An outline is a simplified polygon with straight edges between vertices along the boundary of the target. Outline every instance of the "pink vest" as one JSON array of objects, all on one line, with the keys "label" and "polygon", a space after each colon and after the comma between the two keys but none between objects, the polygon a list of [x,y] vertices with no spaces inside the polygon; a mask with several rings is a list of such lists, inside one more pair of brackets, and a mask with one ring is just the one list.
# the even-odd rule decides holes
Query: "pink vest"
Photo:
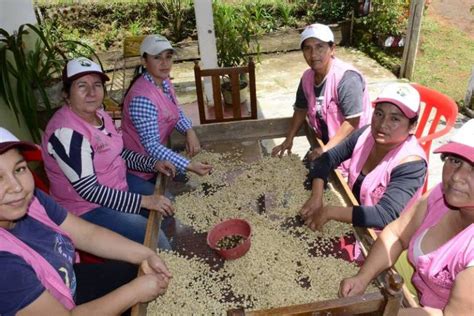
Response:
[{"label": "pink vest", "polygon": [[[387,187],[390,182],[390,175],[392,170],[406,157],[415,155],[421,157],[426,161],[425,153],[419,144],[415,136],[410,135],[404,142],[386,154],[382,161],[366,176],[361,185],[360,196],[361,204],[369,206],[377,204],[385,192]],[[360,173],[375,143],[375,141],[371,133],[371,128],[369,127],[362,133],[357,142],[351,157],[351,162],[349,168],[349,173],[348,182],[351,189]],[[405,208],[406,209],[422,195],[422,188],[421,186],[411,199]]]},{"label": "pink vest", "polygon": [[[345,119],[339,109],[338,104],[339,102],[337,88],[345,72],[349,70],[357,72],[363,78],[359,71],[349,64],[344,62],[337,58],[332,58],[331,67],[326,77],[326,81],[324,89],[324,103],[321,109],[322,116],[328,127],[328,135],[330,139],[334,136]],[[321,137],[321,131],[316,118],[316,97],[314,93],[314,72],[311,68],[303,73],[302,80],[303,90],[308,103],[308,111],[307,116],[310,123],[318,136]],[[372,108],[366,82],[364,80],[363,108],[363,112],[360,117],[359,128],[370,123],[372,111]]]},{"label": "pink vest", "polygon": [[410,262],[415,268],[415,272],[412,278],[413,283],[417,289],[421,305],[442,309],[447,305],[456,277],[463,270],[474,261],[474,224],[470,225],[451,239],[437,249],[429,253],[419,257],[416,262],[413,253],[414,243],[424,231],[436,225],[446,213],[452,211],[444,202],[441,183],[433,189],[428,198],[427,210],[423,222],[412,237],[409,244],[408,255]]},{"label": "pink vest", "polygon": [[[56,299],[67,309],[70,310],[76,306],[72,297],[71,291],[65,284],[56,270],[37,252],[5,229],[0,228],[0,251],[5,251],[19,256],[25,260],[31,267],[35,271],[36,275],[42,284],[50,293]],[[55,231],[69,238],[68,234],[65,232],[49,218],[45,210],[35,196],[28,209],[28,215],[34,218]]]},{"label": "pink vest", "polygon": [[[155,106],[158,113],[157,123],[159,130],[161,144],[166,146],[169,137],[176,125],[179,119],[179,109],[163,92],[152,83],[148,81],[142,76],[135,82],[125,98],[123,105],[122,130],[124,146],[129,149],[142,154],[149,155],[143,146],[137,131],[131,119],[129,111],[129,105],[134,97],[142,96],[148,98]],[[145,179],[149,179],[153,177],[154,174],[131,171],[133,173]],[[173,85],[170,83],[170,89],[174,100],[177,100]]]},{"label": "pink vest", "polygon": [[[345,119],[338,107],[339,101],[337,87],[345,72],[349,70],[357,72],[363,78],[362,74],[351,65],[337,58],[333,58],[331,62],[331,67],[326,77],[326,82],[324,88],[324,102],[321,109],[322,118],[324,119],[328,127],[328,135],[330,140],[335,135]],[[314,93],[314,72],[311,68],[303,73],[302,80],[303,90],[308,103],[308,109],[307,116],[310,124],[320,139],[322,135],[321,129],[316,118],[317,109],[316,97]],[[364,91],[362,103],[363,111],[359,120],[359,128],[370,123],[372,112],[372,107],[366,83],[364,79]],[[348,159],[338,168],[344,177],[346,177],[350,162]]]},{"label": "pink vest", "polygon": [[122,138],[116,129],[110,116],[102,110],[97,110],[97,115],[104,119],[105,130],[110,133],[110,136],[105,135],[104,133],[82,119],[72,111],[66,105],[59,109],[49,122],[43,137],[42,146],[42,151],[45,168],[50,182],[50,192],[54,199],[62,206],[75,215],[79,216],[100,206],[100,205],[89,202],[80,197],[68,180],[60,168],[57,162],[52,156],[48,154],[47,148],[48,140],[55,130],[62,128],[70,128],[83,135],[83,137],[89,141],[94,151],[93,162],[94,169],[99,183],[112,188],[124,191],[128,191],[128,187],[126,179],[127,168],[124,160],[120,155],[123,149],[123,143]]}]

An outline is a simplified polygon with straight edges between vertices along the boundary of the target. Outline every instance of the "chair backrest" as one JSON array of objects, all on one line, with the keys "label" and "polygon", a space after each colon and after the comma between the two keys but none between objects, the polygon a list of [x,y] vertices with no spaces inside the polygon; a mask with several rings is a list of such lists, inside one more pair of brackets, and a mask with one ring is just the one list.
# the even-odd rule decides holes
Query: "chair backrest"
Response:
[{"label": "chair backrest", "polygon": [[[198,107],[200,120],[201,124],[242,120],[253,119],[257,119],[257,106],[255,74],[255,65],[251,57],[247,66],[201,69],[198,61],[195,61],[195,65],[194,69]],[[206,77],[211,77],[214,104],[211,106],[205,101],[202,80]],[[232,105],[226,106],[223,97],[223,90],[222,85],[225,81],[230,82],[231,92],[231,97],[229,101]],[[241,93],[241,78],[248,75],[248,81],[247,85],[249,93],[249,97],[243,100],[247,95]]]},{"label": "chair backrest", "polygon": [[[421,100],[424,105],[422,105],[423,112],[421,113],[415,135],[426,154],[427,158],[429,157],[431,146],[433,140],[447,134],[451,130],[455,123],[458,112],[457,104],[449,97],[437,91],[416,83],[412,83],[412,86],[419,92]],[[445,127],[440,128],[440,121],[442,118],[445,122]],[[428,174],[425,183],[424,191],[426,191]]]},{"label": "chair backrest", "polygon": [[24,151],[22,154],[27,162],[36,162],[38,165],[34,168],[30,167],[34,180],[35,186],[44,192],[49,194],[49,181],[45,172],[42,157],[41,150],[38,146],[38,149],[33,151]]},{"label": "chair backrest", "polygon": [[[122,104],[124,94],[127,87],[127,70],[132,69],[140,64],[140,47],[141,43],[145,37],[145,34],[140,36],[135,36],[125,37],[123,41],[123,48],[122,55],[116,59],[114,63],[114,67],[109,88],[109,94],[114,102],[117,104]],[[115,89],[121,90],[119,95],[111,91]]]}]

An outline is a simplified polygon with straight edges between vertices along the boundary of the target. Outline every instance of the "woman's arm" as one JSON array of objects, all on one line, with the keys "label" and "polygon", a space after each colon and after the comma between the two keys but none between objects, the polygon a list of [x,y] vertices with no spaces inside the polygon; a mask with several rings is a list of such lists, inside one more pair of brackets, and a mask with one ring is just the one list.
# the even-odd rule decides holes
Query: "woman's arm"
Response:
[{"label": "woman's arm", "polygon": [[281,157],[284,155],[285,151],[289,154],[291,154],[292,144],[293,146],[293,140],[295,136],[305,120],[307,111],[308,110],[298,109],[295,108],[291,122],[290,128],[284,141],[284,142],[277,146],[272,149],[272,156],[277,156]]},{"label": "woman's arm", "polygon": [[51,136],[48,143],[48,153],[57,161],[58,165],[64,174],[80,197],[87,201],[120,211],[130,213],[139,214],[142,202],[142,195],[118,190],[100,184],[96,176],[93,161],[94,152],[88,140],[81,134],[69,128],[62,128],[55,131]]},{"label": "woman's arm", "polygon": [[41,315],[45,314],[56,315],[118,315],[137,303],[149,301],[164,293],[172,276],[163,261],[150,249],[138,243],[132,241],[104,228],[90,223],[68,213],[60,227],[68,233],[77,248],[105,258],[120,260],[140,265],[145,275],[137,278],[114,291],[100,298],[76,307],[71,311],[67,311],[48,291],[44,291],[35,301],[20,311],[17,315]]},{"label": "woman's arm", "polygon": [[390,176],[390,181],[380,200],[374,206],[364,206],[364,205],[352,207],[350,211],[353,225],[361,227],[372,227],[383,228],[391,222],[399,217],[401,213],[417,191],[423,186],[427,170],[427,166],[425,160],[417,160],[408,162],[401,164],[393,169]]},{"label": "woman's arm", "polygon": [[134,305],[141,302],[147,302],[166,292],[169,281],[164,279],[159,275],[148,274],[137,278],[102,297],[81,305],[76,306],[73,310],[69,311],[47,291],[44,291],[37,299],[16,314],[22,316],[51,315],[60,316],[77,315],[83,316],[96,315],[113,316],[121,314]]},{"label": "woman's arm", "polygon": [[340,285],[339,296],[350,296],[359,295],[363,293],[370,282],[384,270],[392,266],[396,261],[403,250],[408,248],[409,241],[421,224],[425,215],[427,207],[427,201],[429,193],[428,191],[414,206],[402,214],[402,216],[388,225],[382,232],[370,250],[369,254],[363,265],[357,274],[353,277],[344,279]]},{"label": "woman's arm", "polygon": [[161,144],[158,122],[158,113],[155,106],[148,98],[141,96],[133,98],[129,106],[129,114],[132,122],[139,136],[140,141],[149,155],[159,160],[167,160],[174,164],[179,171],[183,173],[185,172],[189,164],[189,160]]},{"label": "woman's arm", "polygon": [[312,193],[310,198],[304,204],[300,212],[306,224],[313,230],[322,228],[326,222],[330,220],[329,215],[333,216],[333,219],[346,222],[350,222],[352,217],[352,208],[334,208],[330,213],[328,207],[324,207],[322,202],[324,187],[331,171],[344,161],[350,158],[359,137],[368,126],[366,126],[352,133],[349,137],[332,149],[324,153],[315,161],[310,166],[310,170],[306,182],[311,184]]}]

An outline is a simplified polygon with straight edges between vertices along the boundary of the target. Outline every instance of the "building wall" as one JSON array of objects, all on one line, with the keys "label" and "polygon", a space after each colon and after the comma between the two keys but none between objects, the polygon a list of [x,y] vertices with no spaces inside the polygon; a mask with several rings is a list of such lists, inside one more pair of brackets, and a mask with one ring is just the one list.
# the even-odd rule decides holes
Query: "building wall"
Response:
[{"label": "building wall", "polygon": [[[0,27],[4,29],[10,33],[17,29],[21,24],[28,23],[36,23],[36,19],[34,13],[32,0],[0,0]],[[20,125],[18,122],[13,112],[9,109],[4,100],[0,97],[0,126],[4,127],[10,130],[19,138],[25,140],[31,140],[31,136],[24,122],[22,117],[20,117]]]}]

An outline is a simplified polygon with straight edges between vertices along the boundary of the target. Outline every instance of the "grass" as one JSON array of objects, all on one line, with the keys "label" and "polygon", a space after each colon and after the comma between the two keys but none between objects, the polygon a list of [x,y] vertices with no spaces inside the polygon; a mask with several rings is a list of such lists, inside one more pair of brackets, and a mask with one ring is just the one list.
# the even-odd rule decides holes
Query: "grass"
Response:
[{"label": "grass", "polygon": [[462,105],[472,68],[474,64],[474,39],[454,27],[438,22],[429,15],[426,15],[423,20],[421,42],[420,49],[416,61],[413,81],[415,81],[444,93]]}]

